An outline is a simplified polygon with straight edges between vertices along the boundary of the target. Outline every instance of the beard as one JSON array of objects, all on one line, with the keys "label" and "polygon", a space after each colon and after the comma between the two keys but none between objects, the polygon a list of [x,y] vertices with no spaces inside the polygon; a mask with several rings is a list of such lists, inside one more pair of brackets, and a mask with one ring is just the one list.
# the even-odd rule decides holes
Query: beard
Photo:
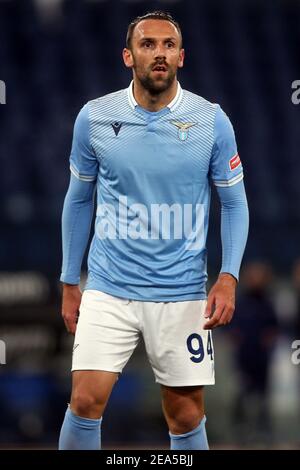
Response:
[{"label": "beard", "polygon": [[175,79],[176,75],[176,71],[168,67],[168,71],[166,77],[151,77],[152,67],[145,72],[138,69],[140,68],[134,65],[134,69],[135,71],[136,77],[145,90],[146,90],[152,95],[157,95],[167,90],[171,86]]},{"label": "beard", "polygon": [[167,90],[171,86],[173,82],[175,77],[175,73],[171,74],[168,74],[168,76],[164,78],[158,78],[154,79],[148,75],[138,76],[137,74],[137,77],[143,87],[152,95],[156,95]]}]

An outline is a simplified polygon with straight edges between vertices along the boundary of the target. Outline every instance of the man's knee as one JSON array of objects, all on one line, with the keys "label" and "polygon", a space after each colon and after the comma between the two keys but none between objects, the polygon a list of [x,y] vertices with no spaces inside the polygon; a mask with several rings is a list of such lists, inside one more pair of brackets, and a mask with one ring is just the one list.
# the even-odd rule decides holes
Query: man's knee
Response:
[{"label": "man's knee", "polygon": [[71,409],[75,414],[79,416],[93,419],[97,419],[101,417],[103,413],[113,387],[118,377],[117,373],[102,371],[74,371],[73,374],[72,395],[71,400]]},{"label": "man's knee", "polygon": [[162,387],[162,403],[165,416],[169,429],[172,434],[184,434],[193,430],[198,426],[204,415],[204,408],[203,387],[194,387],[178,388]]},{"label": "man's knee", "polygon": [[102,397],[98,397],[83,390],[79,389],[75,389],[72,393],[71,402],[70,406],[73,413],[81,417],[96,419],[101,417],[105,406],[106,402]]},{"label": "man's knee", "polygon": [[169,430],[172,434],[185,434],[195,429],[200,423],[204,416],[203,412],[199,410],[189,410],[191,411],[183,410],[179,410],[175,415],[171,417],[167,417],[167,419]]}]

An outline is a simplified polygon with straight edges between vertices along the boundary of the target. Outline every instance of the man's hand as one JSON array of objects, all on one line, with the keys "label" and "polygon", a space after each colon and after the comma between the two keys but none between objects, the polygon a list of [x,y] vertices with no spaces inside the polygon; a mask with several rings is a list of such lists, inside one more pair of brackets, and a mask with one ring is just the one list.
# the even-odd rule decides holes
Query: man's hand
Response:
[{"label": "man's hand", "polygon": [[76,330],[77,322],[79,314],[79,308],[81,301],[82,294],[78,285],[74,285],[64,284],[63,287],[62,310],[62,314],[66,328],[68,332],[74,335]]},{"label": "man's hand", "polygon": [[219,276],[217,281],[210,290],[207,301],[207,305],[205,313],[205,318],[210,318],[204,325],[204,329],[211,329],[219,326],[228,324],[231,320],[234,312],[235,304],[235,292],[237,281],[230,273],[221,273]]}]

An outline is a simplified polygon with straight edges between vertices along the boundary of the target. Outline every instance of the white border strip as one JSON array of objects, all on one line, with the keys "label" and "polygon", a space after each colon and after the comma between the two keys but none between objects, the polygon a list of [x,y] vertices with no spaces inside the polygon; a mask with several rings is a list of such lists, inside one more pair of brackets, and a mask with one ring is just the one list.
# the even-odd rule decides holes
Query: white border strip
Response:
[{"label": "white border strip", "polygon": [[70,165],[70,170],[73,175],[78,179],[82,181],[89,182],[91,182],[95,180],[96,178],[96,176],[93,176],[81,175],[74,166]]},{"label": "white border strip", "polygon": [[240,174],[234,177],[229,180],[222,180],[214,181],[214,185],[220,187],[229,187],[234,185],[241,181],[243,178],[244,176],[242,171]]}]

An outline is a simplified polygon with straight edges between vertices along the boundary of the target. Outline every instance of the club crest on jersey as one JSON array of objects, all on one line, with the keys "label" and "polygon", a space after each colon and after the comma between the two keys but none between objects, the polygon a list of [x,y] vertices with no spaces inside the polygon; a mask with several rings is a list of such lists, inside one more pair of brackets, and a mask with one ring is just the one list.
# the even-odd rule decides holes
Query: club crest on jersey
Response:
[{"label": "club crest on jersey", "polygon": [[172,120],[171,123],[172,124],[178,128],[178,137],[181,141],[185,141],[188,137],[188,134],[189,128],[198,123],[194,122],[189,122],[185,123],[178,121],[176,121]]}]

